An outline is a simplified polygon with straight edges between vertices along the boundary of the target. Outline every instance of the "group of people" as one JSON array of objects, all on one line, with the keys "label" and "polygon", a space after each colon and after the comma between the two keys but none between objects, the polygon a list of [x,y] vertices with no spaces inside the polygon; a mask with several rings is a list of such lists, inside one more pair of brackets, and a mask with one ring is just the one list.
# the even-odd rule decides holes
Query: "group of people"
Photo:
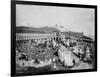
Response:
[{"label": "group of people", "polygon": [[86,46],[86,43],[82,42],[84,43],[83,45],[79,42],[75,40],[76,41],[70,41],[74,39],[67,39],[65,40],[51,40],[45,41],[47,40],[39,41],[31,40],[23,41],[25,40],[21,41],[17,41],[16,50],[16,63],[22,66],[25,66],[25,62],[26,64],[26,66],[38,66],[38,65],[43,66],[44,64],[44,66],[48,64],[48,65],[54,63],[55,68],[56,66],[55,62],[59,61],[62,65],[62,66],[67,67],[72,67],[76,64],[80,63],[81,60],[87,60],[91,58],[90,50],[88,46]]}]

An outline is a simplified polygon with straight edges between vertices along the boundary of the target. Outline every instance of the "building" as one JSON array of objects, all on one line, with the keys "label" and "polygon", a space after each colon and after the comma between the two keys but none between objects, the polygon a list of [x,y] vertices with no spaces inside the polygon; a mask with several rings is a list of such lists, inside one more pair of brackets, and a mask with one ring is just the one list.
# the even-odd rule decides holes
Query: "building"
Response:
[{"label": "building", "polygon": [[19,40],[51,40],[56,38],[57,37],[56,34],[45,34],[47,33],[43,34],[37,33],[39,34],[35,33],[37,34],[33,33],[16,33],[16,38],[17,42]]},{"label": "building", "polygon": [[[55,41],[57,37],[58,37],[56,33],[57,32],[53,32],[51,33],[16,33],[16,40],[33,40],[31,39],[39,40],[40,39],[45,40],[49,40],[54,39]],[[64,33],[59,34],[59,38],[63,40],[66,40],[64,39],[68,37],[72,38],[76,38],[83,37],[83,34],[81,33],[76,33],[72,32],[74,33],[66,32],[62,32]]]},{"label": "building", "polygon": [[64,40],[68,38],[76,39],[80,39],[85,35],[82,33],[69,31],[67,32],[60,32],[60,31],[56,29],[51,27],[37,28],[23,27],[17,27],[16,30],[16,38],[17,42],[19,40],[34,40],[32,39],[39,40],[50,40],[54,39],[55,40],[60,38],[60,39]]}]

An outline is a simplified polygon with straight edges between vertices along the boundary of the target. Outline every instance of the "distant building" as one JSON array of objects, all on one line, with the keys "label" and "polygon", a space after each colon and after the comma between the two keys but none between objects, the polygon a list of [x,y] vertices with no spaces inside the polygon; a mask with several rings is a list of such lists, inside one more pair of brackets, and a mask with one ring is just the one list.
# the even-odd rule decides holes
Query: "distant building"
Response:
[{"label": "distant building", "polygon": [[61,32],[62,35],[65,35],[65,37],[72,37],[79,38],[84,36],[84,34],[79,32],[74,32],[70,31],[68,32]]},{"label": "distant building", "polygon": [[[58,33],[53,32],[51,33],[16,33],[16,40],[27,40],[38,39],[42,39],[49,40],[54,39],[54,40],[58,37],[57,34]],[[74,38],[83,37],[83,34],[81,33],[76,33],[72,32],[74,33],[65,32],[60,34],[59,33],[59,38],[61,39],[65,39],[67,37],[73,38],[72,37]]]},{"label": "distant building", "polygon": [[[34,39],[39,40],[37,39],[46,40],[50,40],[54,39],[55,40],[61,38],[59,39],[65,40],[65,38],[73,38],[74,39],[79,38],[79,39],[83,37],[84,36],[83,33],[68,31],[70,32],[60,32],[59,30],[47,27],[39,29],[35,28],[30,28],[24,27],[26,28],[22,27],[17,27],[16,29],[17,31],[16,36],[16,40],[30,40]],[[48,30],[45,30],[46,29]]]},{"label": "distant building", "polygon": [[37,39],[37,40],[41,39],[45,40],[49,40],[53,39],[57,37],[55,34],[42,34],[38,33],[40,34],[30,33],[16,33],[16,40],[28,40]]}]

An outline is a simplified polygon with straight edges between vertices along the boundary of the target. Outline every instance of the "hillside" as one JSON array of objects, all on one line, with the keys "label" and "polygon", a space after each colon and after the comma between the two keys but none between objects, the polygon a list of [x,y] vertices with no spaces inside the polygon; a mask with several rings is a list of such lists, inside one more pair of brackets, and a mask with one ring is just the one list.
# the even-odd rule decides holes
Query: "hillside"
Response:
[{"label": "hillside", "polygon": [[21,27],[16,27],[16,33],[44,33],[49,32],[58,31],[56,28],[52,27],[42,27],[38,28],[32,27],[27,27],[19,26]]}]

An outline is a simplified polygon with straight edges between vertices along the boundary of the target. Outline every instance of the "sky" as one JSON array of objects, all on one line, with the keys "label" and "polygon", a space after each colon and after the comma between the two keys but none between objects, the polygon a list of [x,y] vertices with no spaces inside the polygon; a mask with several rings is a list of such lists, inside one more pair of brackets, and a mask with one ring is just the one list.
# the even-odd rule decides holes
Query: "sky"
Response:
[{"label": "sky", "polygon": [[94,13],[94,9],[88,8],[84,8],[64,7],[48,6],[32,5],[23,5],[17,4],[16,7],[16,26],[22,26],[37,27],[37,28],[39,27],[43,27],[47,26],[52,27],[56,27],[61,31],[67,31],[82,32],[85,34],[83,35],[94,35],[94,30],[95,24],[94,19],[95,21],[94,16],[95,18]]}]

